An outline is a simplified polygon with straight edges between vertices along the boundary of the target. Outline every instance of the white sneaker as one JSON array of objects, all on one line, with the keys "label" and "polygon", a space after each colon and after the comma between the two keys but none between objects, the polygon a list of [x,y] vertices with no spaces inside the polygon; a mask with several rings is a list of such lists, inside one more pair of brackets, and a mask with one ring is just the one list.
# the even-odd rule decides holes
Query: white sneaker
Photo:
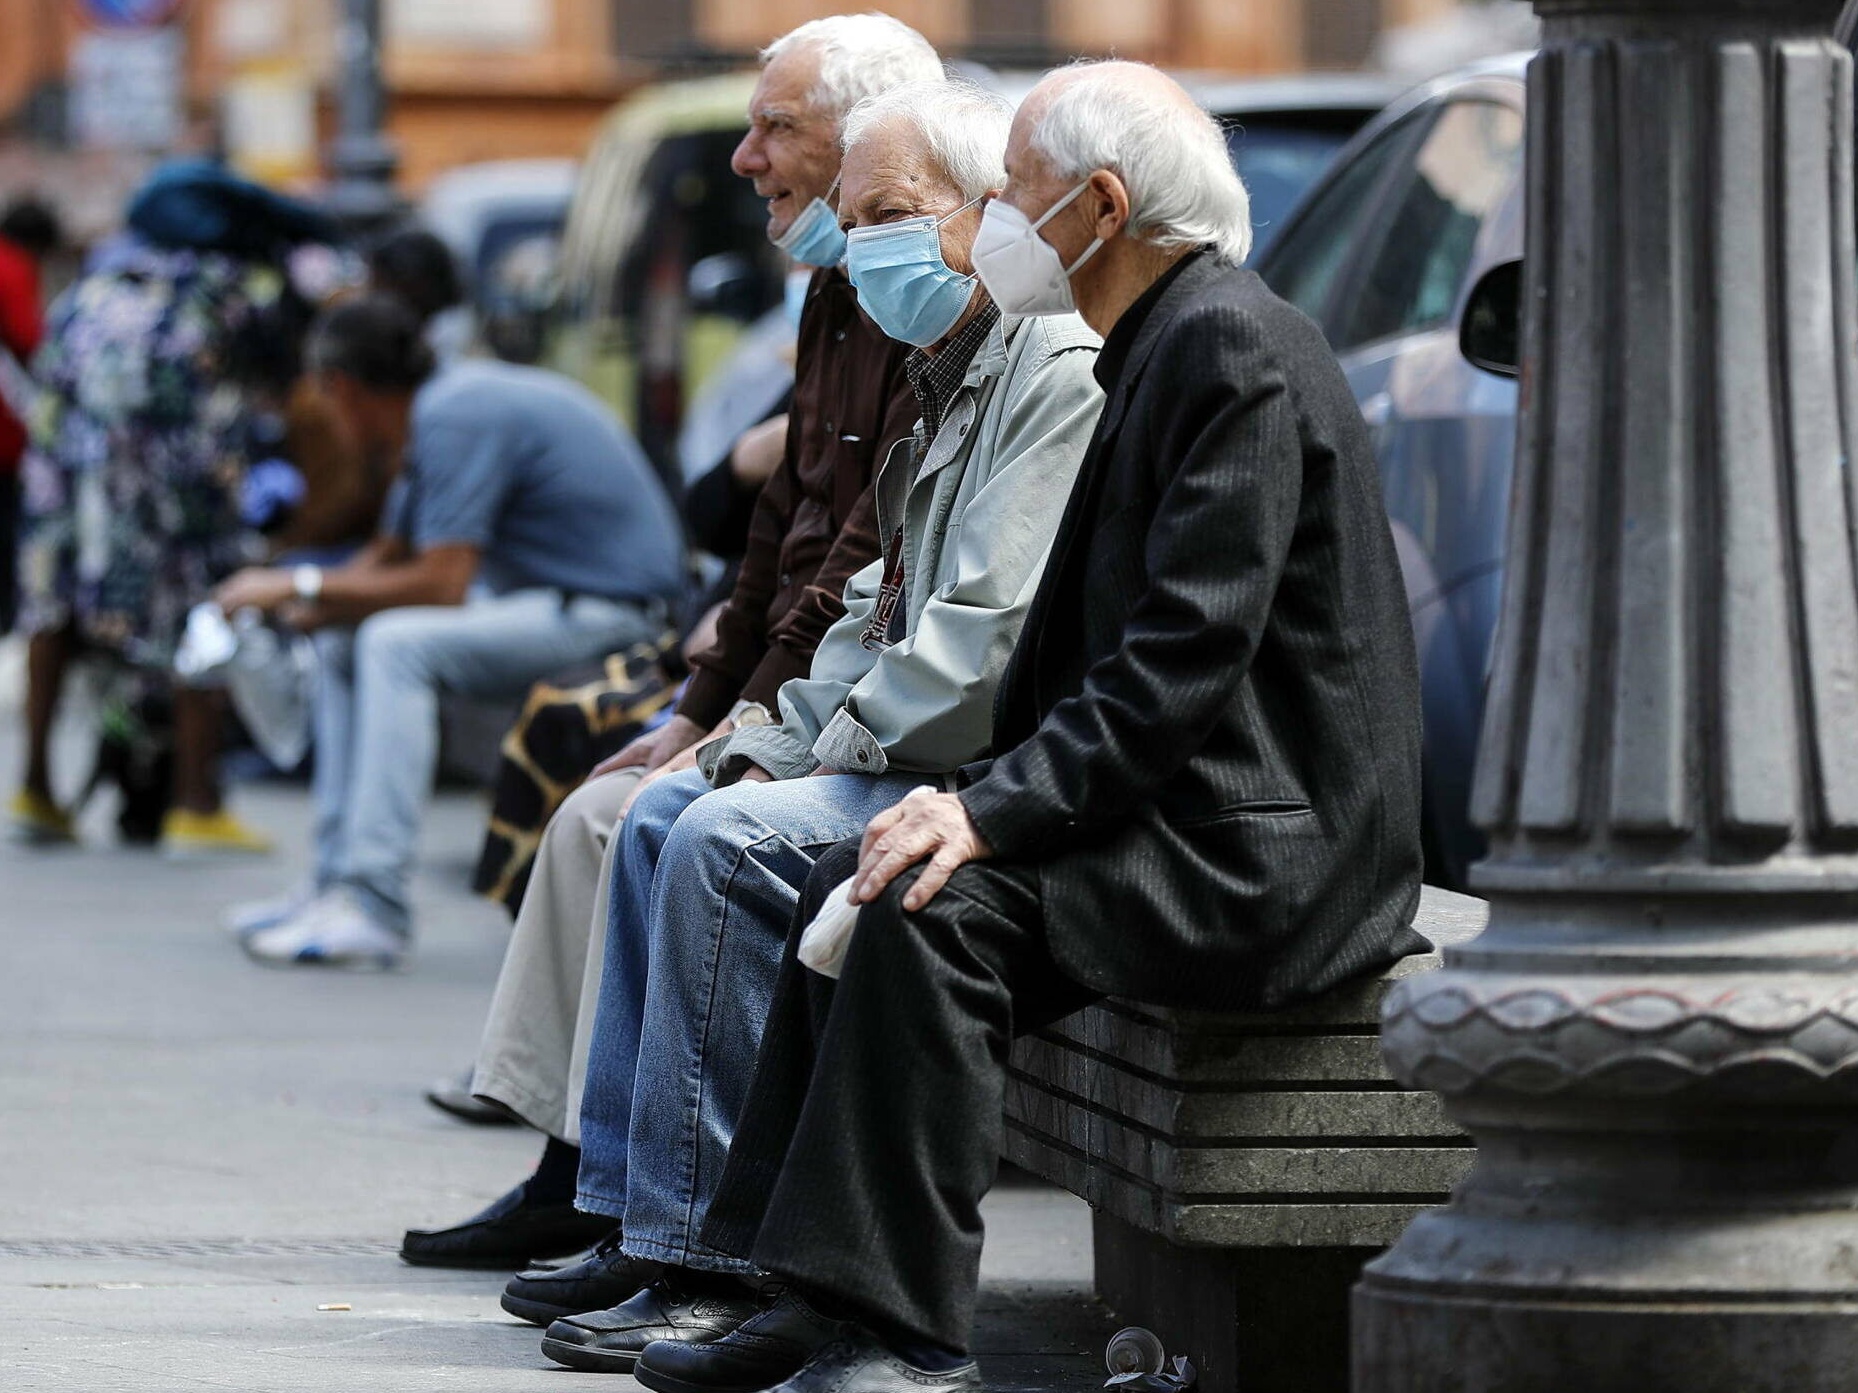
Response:
[{"label": "white sneaker", "polygon": [[256,932],[277,926],[297,916],[317,898],[317,890],[313,884],[305,883],[284,894],[263,900],[245,902],[232,906],[221,919],[228,933],[242,939]]},{"label": "white sneaker", "polygon": [[293,918],[246,936],[240,941],[246,953],[261,964],[281,966],[304,965],[391,971],[404,963],[410,950],[407,939],[374,921],[351,890],[339,886],[319,896]]}]

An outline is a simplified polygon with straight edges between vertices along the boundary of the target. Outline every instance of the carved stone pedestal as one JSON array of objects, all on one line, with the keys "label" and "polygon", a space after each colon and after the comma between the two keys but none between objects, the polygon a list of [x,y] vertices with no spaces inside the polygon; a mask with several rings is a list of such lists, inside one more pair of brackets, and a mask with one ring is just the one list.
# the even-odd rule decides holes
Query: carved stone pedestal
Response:
[{"label": "carved stone pedestal", "polygon": [[1474,806],[1493,846],[1475,884],[1493,903],[1489,930],[1436,973],[1401,984],[1383,1013],[1384,1046],[1396,1078],[1439,1094],[1477,1142],[1477,1163],[1448,1206],[1420,1217],[1356,1288],[1353,1349],[1357,1393],[1815,1393],[1858,1388],[1858,584],[1854,580],[1854,417],[1857,413],[1850,58],[1826,39],[1837,5],[1790,0],[1539,0],[1548,42],[1531,70],[1525,398],[1505,597]]}]

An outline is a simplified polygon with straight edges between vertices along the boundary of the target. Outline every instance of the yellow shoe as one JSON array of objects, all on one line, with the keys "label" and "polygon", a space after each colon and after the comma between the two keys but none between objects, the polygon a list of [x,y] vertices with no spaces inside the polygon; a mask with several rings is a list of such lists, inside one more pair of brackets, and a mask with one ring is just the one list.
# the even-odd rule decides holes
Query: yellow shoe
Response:
[{"label": "yellow shoe", "polygon": [[8,817],[20,839],[29,843],[44,845],[75,843],[78,839],[72,816],[50,799],[32,790],[22,787],[13,794],[8,806]]},{"label": "yellow shoe", "polygon": [[172,858],[222,853],[265,854],[274,850],[274,841],[248,826],[223,808],[210,814],[175,807],[166,813],[162,823],[161,836],[164,853]]}]

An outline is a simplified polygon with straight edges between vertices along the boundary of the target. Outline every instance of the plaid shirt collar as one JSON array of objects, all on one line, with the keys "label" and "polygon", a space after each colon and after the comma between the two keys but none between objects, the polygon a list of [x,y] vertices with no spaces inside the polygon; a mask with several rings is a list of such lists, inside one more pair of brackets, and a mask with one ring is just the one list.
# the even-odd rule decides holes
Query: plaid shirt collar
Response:
[{"label": "plaid shirt collar", "polygon": [[921,407],[925,447],[933,442],[945,418],[948,408],[965,380],[969,368],[1001,317],[997,307],[989,297],[965,327],[933,355],[916,348],[910,352],[905,361],[906,375]]}]

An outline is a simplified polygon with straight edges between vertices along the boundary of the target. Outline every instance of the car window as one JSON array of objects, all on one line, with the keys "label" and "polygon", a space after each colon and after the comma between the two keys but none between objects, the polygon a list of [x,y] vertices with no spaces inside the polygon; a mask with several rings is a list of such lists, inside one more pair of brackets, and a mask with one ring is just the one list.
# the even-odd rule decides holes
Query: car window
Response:
[{"label": "car window", "polygon": [[1223,120],[1230,157],[1248,190],[1254,233],[1254,254],[1263,250],[1282,230],[1284,222],[1306,190],[1315,183],[1369,112],[1317,112],[1276,115],[1228,117]]},{"label": "car window", "polygon": [[1319,192],[1259,269],[1275,292],[1329,329],[1325,313],[1338,277],[1359,255],[1356,244],[1367,230],[1377,203],[1375,193],[1391,167],[1414,145],[1436,114],[1428,109],[1408,117],[1388,128],[1355,154],[1331,182]]},{"label": "car window", "polygon": [[1330,338],[1337,350],[1442,325],[1449,321],[1485,219],[1495,210],[1515,180],[1522,159],[1523,118],[1509,106],[1482,100],[1463,100],[1445,106],[1379,205],[1381,231],[1361,278],[1353,285]]}]

